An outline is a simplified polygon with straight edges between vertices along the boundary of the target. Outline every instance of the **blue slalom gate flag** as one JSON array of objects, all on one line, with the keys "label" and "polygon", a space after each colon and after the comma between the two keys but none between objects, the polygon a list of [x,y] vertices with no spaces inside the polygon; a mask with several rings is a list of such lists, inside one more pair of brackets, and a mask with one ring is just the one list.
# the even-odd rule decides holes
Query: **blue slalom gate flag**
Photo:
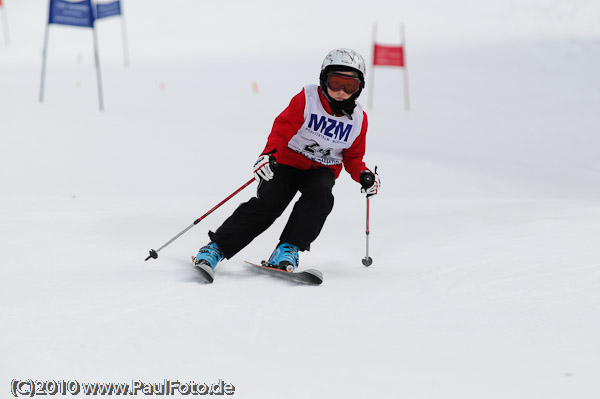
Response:
[{"label": "blue slalom gate flag", "polygon": [[49,19],[49,24],[57,24],[84,27],[94,27],[94,19],[95,19],[91,0],[50,0]]},{"label": "blue slalom gate flag", "polygon": [[42,68],[40,88],[40,102],[43,102],[44,98],[45,81],[48,45],[50,28],[51,24],[67,25],[79,27],[87,27],[92,28],[94,48],[94,54],[97,76],[99,105],[100,111],[104,108],[103,103],[102,84],[101,77],[97,35],[95,27],[95,11],[92,0],[49,0],[49,17],[45,32],[43,53],[42,60]]},{"label": "blue slalom gate flag", "polygon": [[120,0],[112,0],[114,1],[102,2],[98,2],[96,5],[97,9],[96,18],[99,19],[119,15],[121,15],[121,5]]}]

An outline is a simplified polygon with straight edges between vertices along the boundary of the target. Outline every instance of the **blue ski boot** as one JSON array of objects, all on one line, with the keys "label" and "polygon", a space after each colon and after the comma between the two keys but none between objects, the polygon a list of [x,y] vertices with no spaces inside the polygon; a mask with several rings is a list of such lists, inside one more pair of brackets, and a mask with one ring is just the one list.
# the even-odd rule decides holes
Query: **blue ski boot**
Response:
[{"label": "blue ski boot", "polygon": [[297,268],[299,264],[298,247],[294,245],[287,243],[280,243],[276,248],[270,258],[268,262],[269,266],[276,268],[289,272],[293,272]]},{"label": "blue ski boot", "polygon": [[214,270],[219,262],[224,258],[224,255],[216,243],[212,242],[205,246],[200,249],[198,253],[194,259],[195,266],[202,275],[208,282],[212,283],[214,279]]}]

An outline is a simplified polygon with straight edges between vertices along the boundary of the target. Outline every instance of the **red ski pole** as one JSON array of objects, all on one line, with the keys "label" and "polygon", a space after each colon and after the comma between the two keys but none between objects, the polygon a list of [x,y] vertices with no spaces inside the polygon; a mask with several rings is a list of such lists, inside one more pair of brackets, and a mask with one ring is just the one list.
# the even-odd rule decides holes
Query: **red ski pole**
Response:
[{"label": "red ski pole", "polygon": [[152,249],[149,252],[149,256],[144,260],[146,261],[151,258],[155,259],[158,257],[158,253],[163,249],[181,236],[201,221],[226,202],[252,183],[256,179],[252,178],[247,182],[226,198],[202,216],[194,221],[194,222],[166,243],[156,250]]}]

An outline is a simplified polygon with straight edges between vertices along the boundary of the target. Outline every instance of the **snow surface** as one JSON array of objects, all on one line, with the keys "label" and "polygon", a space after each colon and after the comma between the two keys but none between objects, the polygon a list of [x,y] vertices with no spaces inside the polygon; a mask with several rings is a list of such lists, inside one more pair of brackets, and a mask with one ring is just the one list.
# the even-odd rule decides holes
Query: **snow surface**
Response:
[{"label": "snow surface", "polygon": [[[236,387],[234,398],[600,398],[600,115],[600,5],[591,1],[354,1],[223,1],[219,2],[124,0],[132,66],[124,69],[119,18],[98,22],[106,111],[98,112],[91,32],[80,28],[51,26],[45,102],[38,101],[46,0],[3,0],[11,35],[10,47],[0,44],[0,397],[9,397],[11,379],[43,379],[111,382],[179,380],[211,383],[223,379]],[[405,21],[412,111],[403,112],[400,72],[390,68],[376,69],[374,109],[369,111],[370,124],[366,162],[380,171],[382,193],[371,201],[370,268],[361,265],[365,250],[365,201],[357,185],[344,172],[335,186],[336,206],[311,252],[301,254],[301,268],[320,268],[326,280],[320,287],[295,286],[251,272],[242,261],[265,259],[273,249],[288,213],[236,257],[219,265],[213,286],[197,283],[189,260],[213,230],[256,189],[253,184],[160,253],[158,260],[143,262],[150,248],[157,248],[246,182],[274,119],[304,84],[317,82],[318,69],[325,54],[334,47],[353,47],[369,59],[372,23],[378,21],[380,42],[395,43],[399,21]]]}]

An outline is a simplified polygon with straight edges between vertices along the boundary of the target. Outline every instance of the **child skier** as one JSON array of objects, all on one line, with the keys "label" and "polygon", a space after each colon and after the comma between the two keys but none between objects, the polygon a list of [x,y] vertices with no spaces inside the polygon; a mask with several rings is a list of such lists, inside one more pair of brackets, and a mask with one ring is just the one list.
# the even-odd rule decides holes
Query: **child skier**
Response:
[{"label": "child skier", "polygon": [[369,196],[377,195],[380,185],[379,177],[368,169],[363,161],[368,123],[366,114],[355,100],[364,88],[365,64],[361,55],[352,50],[343,48],[330,51],[323,61],[320,76],[320,85],[308,85],[292,99],[289,105],[275,120],[265,148],[254,165],[253,171],[255,179],[259,182],[256,196],[239,206],[227,220],[214,232],[209,231],[210,243],[200,249],[195,259],[195,266],[212,278],[214,269],[223,258],[231,258],[269,227],[282,214],[297,192],[301,194],[280,237],[280,241],[268,261],[271,267],[293,272],[299,265],[298,251],[310,250],[310,244],[316,239],[333,207],[334,201],[332,189],[343,165],[354,181],[360,182],[361,174],[369,174],[372,185],[361,190]]}]

